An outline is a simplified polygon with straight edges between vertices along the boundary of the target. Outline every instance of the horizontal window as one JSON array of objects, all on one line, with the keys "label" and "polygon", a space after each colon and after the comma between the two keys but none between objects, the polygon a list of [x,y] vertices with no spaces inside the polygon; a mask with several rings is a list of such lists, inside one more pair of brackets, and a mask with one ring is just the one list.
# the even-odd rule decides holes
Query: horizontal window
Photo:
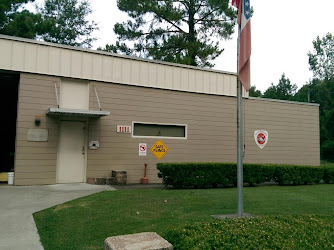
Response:
[{"label": "horizontal window", "polygon": [[134,122],[133,125],[133,136],[157,137],[171,137],[182,138],[186,138],[186,125],[178,125],[162,124],[158,124],[140,123]]}]

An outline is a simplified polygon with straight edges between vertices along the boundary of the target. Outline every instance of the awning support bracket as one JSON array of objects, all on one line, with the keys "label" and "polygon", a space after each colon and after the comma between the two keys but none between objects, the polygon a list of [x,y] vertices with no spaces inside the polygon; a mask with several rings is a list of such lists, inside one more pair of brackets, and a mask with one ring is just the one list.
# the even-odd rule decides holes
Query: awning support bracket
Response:
[{"label": "awning support bracket", "polygon": [[96,88],[96,87],[97,86],[93,85],[96,96],[98,103],[100,111],[102,111],[101,105],[100,102]]},{"label": "awning support bracket", "polygon": [[58,82],[54,81],[55,89],[56,96],[57,106],[59,109],[59,99],[58,94],[57,83]]}]

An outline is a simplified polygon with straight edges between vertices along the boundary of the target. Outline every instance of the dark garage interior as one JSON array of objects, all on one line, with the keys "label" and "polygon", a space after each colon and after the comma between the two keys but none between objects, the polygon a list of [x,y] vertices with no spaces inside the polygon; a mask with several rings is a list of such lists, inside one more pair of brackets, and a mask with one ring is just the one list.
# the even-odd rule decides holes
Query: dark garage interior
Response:
[{"label": "dark garage interior", "polygon": [[2,97],[0,100],[0,106],[2,109],[2,117],[0,125],[0,130],[3,136],[2,141],[2,146],[0,152],[0,172],[6,172],[13,171],[14,166],[15,148],[16,126],[17,112],[18,92],[19,78],[19,74],[14,72],[10,72],[0,71],[0,86]]}]

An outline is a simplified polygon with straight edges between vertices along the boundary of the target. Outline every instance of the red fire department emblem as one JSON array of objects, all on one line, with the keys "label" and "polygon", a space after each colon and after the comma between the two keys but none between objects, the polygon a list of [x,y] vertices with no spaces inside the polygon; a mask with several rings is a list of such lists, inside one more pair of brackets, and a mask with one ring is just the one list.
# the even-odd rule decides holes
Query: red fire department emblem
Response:
[{"label": "red fire department emblem", "polygon": [[254,137],[256,145],[261,149],[267,144],[268,140],[268,132],[266,131],[261,130],[258,130],[254,131]]}]

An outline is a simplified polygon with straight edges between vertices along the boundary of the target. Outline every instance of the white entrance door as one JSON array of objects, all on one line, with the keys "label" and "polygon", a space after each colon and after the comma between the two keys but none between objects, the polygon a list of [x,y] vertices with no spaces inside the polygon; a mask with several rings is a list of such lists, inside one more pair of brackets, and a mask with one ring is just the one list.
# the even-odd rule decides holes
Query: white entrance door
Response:
[{"label": "white entrance door", "polygon": [[67,121],[62,121],[60,127],[59,146],[58,151],[57,182],[60,183],[72,183],[85,182],[84,178],[85,176],[85,122]]}]

